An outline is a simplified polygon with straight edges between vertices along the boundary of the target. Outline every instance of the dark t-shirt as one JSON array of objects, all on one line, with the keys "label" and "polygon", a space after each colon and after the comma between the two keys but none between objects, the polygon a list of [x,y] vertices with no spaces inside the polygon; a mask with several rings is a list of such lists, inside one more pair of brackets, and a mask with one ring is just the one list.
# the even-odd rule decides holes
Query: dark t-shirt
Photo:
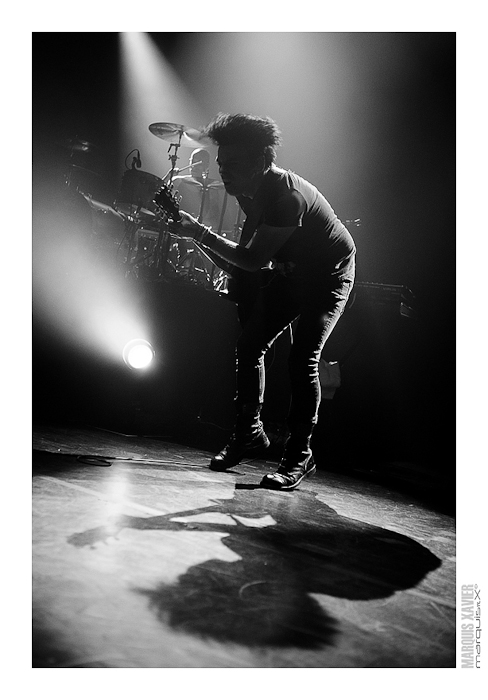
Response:
[{"label": "dark t-shirt", "polygon": [[332,288],[344,280],[354,281],[355,247],[352,237],[347,229],[337,216],[329,203],[316,187],[295,173],[273,166],[267,173],[254,199],[239,197],[238,200],[254,230],[259,225],[263,223],[274,227],[297,227],[273,259],[274,267],[292,281],[302,287],[318,286]]}]

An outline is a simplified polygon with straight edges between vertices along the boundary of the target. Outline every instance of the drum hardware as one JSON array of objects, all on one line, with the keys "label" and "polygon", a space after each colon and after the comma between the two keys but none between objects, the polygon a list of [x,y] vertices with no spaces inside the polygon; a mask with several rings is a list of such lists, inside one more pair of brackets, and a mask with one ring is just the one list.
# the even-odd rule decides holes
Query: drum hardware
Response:
[{"label": "drum hardware", "polygon": [[168,262],[171,239],[169,231],[166,222],[161,220],[155,252],[155,266],[158,271],[158,276],[164,277],[168,270],[169,262]]},{"label": "drum hardware", "polygon": [[126,170],[123,175],[119,191],[113,206],[120,213],[130,218],[148,221],[154,221],[158,213],[153,201],[154,195],[163,183],[162,179],[150,173],[132,168]]},{"label": "drum hardware", "polygon": [[[129,214],[123,214],[125,232],[122,240],[118,247],[118,251],[126,241],[127,243],[124,264],[127,276],[143,264],[145,268],[150,266],[155,272],[155,277],[164,276],[170,264],[167,260],[169,252],[170,236],[166,223],[160,216],[155,214],[151,220],[140,212],[142,207],[138,207]],[[150,236],[155,242],[150,251],[148,246],[141,258],[140,256],[139,239],[138,235],[140,231],[150,232]]]},{"label": "drum hardware", "polygon": [[62,141],[58,141],[57,145],[69,150],[71,153],[76,152],[87,152],[95,150],[96,146],[94,144],[82,139],[80,139],[76,136],[72,139],[66,139]]},{"label": "drum hardware", "polygon": [[133,159],[131,168],[134,169],[136,168],[141,169],[142,165],[139,149],[133,149],[135,150],[131,152],[136,152],[137,155],[134,156]]},{"label": "drum hardware", "polygon": [[[219,294],[223,295],[227,294],[227,286],[229,277],[225,271],[219,269],[216,277],[214,280],[214,288]],[[235,221],[231,238],[234,241],[238,241],[240,237],[241,231],[241,223],[242,211],[240,207],[238,207]],[[214,264],[214,268],[216,267]]]},{"label": "drum hardware", "polygon": [[[227,205],[227,201],[228,197],[227,191],[225,191],[219,223],[218,230],[218,235],[222,235],[222,231],[224,218]],[[211,266],[210,276],[212,283],[217,282],[215,279],[215,273],[217,266],[212,261],[212,268]]]},{"label": "drum hardware", "polygon": [[149,130],[153,135],[174,145],[193,148],[197,148],[203,145],[211,145],[212,142],[199,130],[179,124],[164,122],[154,123],[149,126]]},{"label": "drum hardware", "polygon": [[[86,161],[85,154],[93,152],[96,148],[94,144],[75,136],[74,138],[57,141],[56,144],[69,152],[67,170],[64,174],[64,179],[66,187],[72,187],[75,183],[75,189],[85,195],[86,187],[80,187],[80,182],[85,181],[84,184],[87,185],[87,180],[93,176],[100,177],[99,173],[97,173],[85,167]],[[78,162],[74,162],[76,157]]]},{"label": "drum hardware", "polygon": [[118,247],[118,252],[122,247],[123,243],[127,240],[127,251],[125,259],[124,264],[126,268],[126,274],[128,274],[132,265],[131,260],[132,256],[134,252],[134,245],[135,235],[137,231],[138,227],[138,222],[130,218],[126,218],[124,227],[125,231],[124,236]]},{"label": "drum hardware", "polygon": [[195,253],[197,252],[194,247],[188,247],[181,252],[180,247],[182,243],[180,238],[175,245],[178,251],[178,255],[177,262],[174,269],[177,278],[181,278],[190,283],[199,285],[209,289],[213,288],[209,274],[205,267],[203,258],[197,259]]},{"label": "drum hardware", "polygon": [[112,206],[98,201],[93,198],[91,194],[82,194],[83,196],[89,204],[94,211],[103,215],[110,214],[116,217],[121,220],[125,219],[120,213],[115,210]]},{"label": "drum hardware", "polygon": [[[170,143],[168,150],[168,157],[171,163],[171,168],[166,174],[163,179],[164,183],[171,185],[176,174],[185,170],[189,169],[194,166],[191,164],[182,168],[177,168],[176,166],[179,159],[178,152],[180,147],[198,148],[205,144],[211,144],[210,140],[205,138],[202,132],[196,129],[179,124],[164,122],[154,123],[149,126],[149,131],[158,138]],[[193,249],[187,251],[184,257],[185,261],[188,257],[190,263],[188,272],[181,270],[192,281],[195,273],[196,257],[197,250]],[[198,221],[201,221],[206,194],[207,190],[205,177],[203,181],[202,197]],[[169,256],[169,241],[166,247],[166,252]]]},{"label": "drum hardware", "polygon": [[[164,181],[172,183],[173,179],[176,174],[176,163],[179,158],[178,153],[178,148],[183,147],[197,148],[212,143],[202,133],[196,129],[179,124],[163,122],[159,123],[154,123],[149,126],[149,131],[158,138],[170,143],[168,150],[171,167],[164,177]],[[184,168],[178,170],[181,172]]]},{"label": "drum hardware", "polygon": [[[207,184],[208,176],[208,170],[202,173],[202,182],[200,206],[199,213],[197,219],[198,223],[203,223],[203,216],[204,208],[210,183]],[[190,254],[190,263],[189,276],[191,280],[195,269],[196,261],[197,256],[200,257],[200,252],[196,247],[187,253]],[[212,280],[212,276],[210,276],[210,280]]]},{"label": "drum hardware", "polygon": [[[124,259],[126,274],[147,274],[153,270],[156,278],[179,278],[215,291],[223,291],[226,285],[227,277],[198,247],[173,235],[169,231],[167,216],[153,202],[154,195],[164,183],[171,186],[176,175],[192,168],[194,163],[178,169],[179,147],[197,148],[210,143],[199,130],[165,121],[149,125],[149,131],[158,138],[169,142],[168,155],[171,165],[169,171],[161,178],[139,169],[141,165],[140,152],[134,148],[125,159],[125,171],[113,206],[104,205],[88,196],[88,200],[94,209],[105,212],[113,212],[124,221],[124,235],[117,251],[125,244]],[[203,223],[205,209],[210,191],[225,189],[222,182],[208,182],[208,170],[201,179],[187,179],[187,184],[200,188],[200,196],[198,220]],[[222,231],[229,200],[225,192],[219,215],[218,234],[234,238],[240,224],[240,208],[232,231]],[[86,147],[81,143],[80,148]],[[86,148],[92,146],[87,143]]]},{"label": "drum hardware", "polygon": [[[198,192],[199,197],[198,212],[195,218],[201,223],[209,225],[209,221],[205,219],[205,209],[211,192],[218,190],[224,190],[224,196],[218,217],[217,233],[220,235],[227,235],[222,231],[228,203],[228,197],[222,182],[216,181],[209,182],[208,171],[207,171],[197,178],[189,177],[184,179],[185,187],[190,189],[195,188]],[[195,248],[192,253],[194,257],[193,262],[193,266],[198,265],[198,263],[206,269],[210,284],[213,284],[217,268],[214,264],[199,248]],[[210,268],[207,267],[210,263]]]},{"label": "drum hardware", "polygon": [[[170,142],[168,151],[171,164],[171,170],[162,178],[137,169],[141,167],[140,153],[138,149],[133,149],[126,158],[126,168],[129,155],[135,154],[132,161],[132,167],[127,169],[123,176],[120,189],[113,207],[127,219],[127,236],[130,241],[125,264],[130,264],[133,252],[135,231],[134,226],[159,225],[159,237],[154,253],[154,265],[163,275],[170,244],[169,235],[153,202],[153,198],[156,192],[167,179],[169,174],[170,183],[177,169],[178,150],[181,145],[190,146],[199,145],[200,141],[196,141],[201,135],[199,131],[177,124],[163,122],[151,124],[148,129],[157,137]],[[178,171],[186,170],[186,166]]]},{"label": "drum hardware", "polygon": [[133,267],[145,266],[146,267],[154,267],[148,262],[154,258],[155,251],[159,237],[158,232],[142,229],[137,229],[136,236],[137,239],[135,248],[136,256],[132,264]]},{"label": "drum hardware", "polygon": [[70,163],[67,167],[64,173],[64,185],[69,189],[73,189],[84,197],[93,195],[91,194],[97,187],[96,181],[100,181],[101,176],[100,174],[86,168]]},{"label": "drum hardware", "polygon": [[[137,214],[133,217],[125,216],[125,231],[124,236],[118,247],[119,251],[126,240],[127,244],[127,249],[125,253],[125,258],[122,264],[126,270],[126,275],[129,275],[143,265],[145,267],[150,267],[158,271],[157,275],[161,274],[161,250],[167,235],[160,221],[160,225],[150,229],[145,229]],[[149,245],[150,239],[154,245]]]}]

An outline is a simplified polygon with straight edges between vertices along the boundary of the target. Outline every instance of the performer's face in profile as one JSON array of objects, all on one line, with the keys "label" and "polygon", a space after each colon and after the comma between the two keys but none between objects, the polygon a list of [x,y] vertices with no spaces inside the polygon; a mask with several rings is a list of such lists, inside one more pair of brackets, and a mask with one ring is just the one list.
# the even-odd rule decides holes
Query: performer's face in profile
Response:
[{"label": "performer's face in profile", "polygon": [[259,163],[250,159],[249,152],[244,146],[236,145],[230,145],[226,146],[220,146],[218,151],[217,162],[222,180],[227,193],[233,196],[245,195],[250,196],[254,195],[259,178],[265,168],[259,168]]}]

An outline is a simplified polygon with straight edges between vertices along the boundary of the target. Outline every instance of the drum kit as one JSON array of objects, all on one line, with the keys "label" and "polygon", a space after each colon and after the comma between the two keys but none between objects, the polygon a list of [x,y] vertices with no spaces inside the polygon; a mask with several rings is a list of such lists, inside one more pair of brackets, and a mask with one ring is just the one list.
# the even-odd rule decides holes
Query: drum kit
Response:
[{"label": "drum kit", "polygon": [[[208,143],[200,131],[180,124],[164,122],[150,124],[149,130],[154,136],[169,143],[168,156],[171,166],[163,178],[142,170],[139,151],[134,150],[127,157],[134,154],[131,167],[126,167],[114,202],[110,205],[93,198],[83,181],[96,173],[74,164],[75,154],[85,154],[93,150],[93,144],[77,138],[63,144],[70,150],[70,163],[64,183],[76,189],[88,202],[92,211],[96,233],[112,230],[115,225],[124,229],[116,244],[116,263],[122,263],[126,276],[156,280],[181,280],[213,291],[225,293],[227,282],[227,275],[216,267],[198,247],[190,241],[177,238],[169,229],[168,216],[154,201],[154,197],[163,185],[172,189],[179,183],[194,189],[199,203],[199,212],[190,212],[203,224],[210,225],[216,233],[237,241],[241,230],[240,209],[233,198],[228,198],[222,182],[208,178],[208,170],[201,173],[199,177],[178,177],[181,173],[193,167],[195,163],[181,168],[177,167],[179,147],[204,148]],[[208,220],[208,205],[211,198],[213,205],[213,221]],[[215,201],[219,208],[215,216]],[[185,209],[184,200],[180,208]]]}]

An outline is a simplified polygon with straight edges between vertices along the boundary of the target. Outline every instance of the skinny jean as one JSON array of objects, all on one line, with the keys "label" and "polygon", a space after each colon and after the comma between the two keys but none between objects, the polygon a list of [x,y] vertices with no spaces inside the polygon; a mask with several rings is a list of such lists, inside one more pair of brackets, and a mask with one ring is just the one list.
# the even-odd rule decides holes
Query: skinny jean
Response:
[{"label": "skinny jean", "polygon": [[239,305],[239,315],[242,331],[236,346],[237,383],[236,408],[246,404],[262,404],[264,400],[265,384],[265,355],[276,339],[291,323],[298,318],[288,362],[291,385],[291,404],[287,423],[291,434],[305,427],[305,433],[311,434],[313,427],[317,422],[321,393],[319,378],[319,361],[326,341],[343,312],[354,281],[354,269],[346,278],[337,281],[333,289],[306,291],[294,289],[287,278],[279,274],[272,275],[269,282],[261,287],[253,305]]}]

